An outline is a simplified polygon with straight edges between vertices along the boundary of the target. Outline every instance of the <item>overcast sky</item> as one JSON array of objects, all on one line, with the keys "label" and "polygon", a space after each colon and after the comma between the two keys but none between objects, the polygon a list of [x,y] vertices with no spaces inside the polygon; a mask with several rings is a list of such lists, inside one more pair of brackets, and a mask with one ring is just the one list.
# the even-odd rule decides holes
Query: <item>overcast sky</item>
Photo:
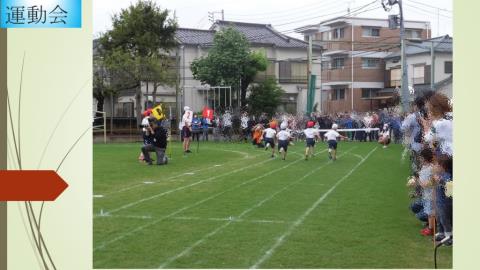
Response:
[{"label": "overcast sky", "polygon": [[[247,0],[222,1],[218,0],[172,0],[168,1],[155,0],[160,6],[176,12],[180,27],[207,29],[212,25],[208,18],[208,12],[224,10],[225,20],[271,24],[278,30],[286,34],[296,37],[301,37],[297,34],[292,33],[294,28],[310,24],[314,24],[327,19],[339,16],[346,15],[349,5],[353,12],[362,7],[355,16],[361,17],[386,18],[389,13],[385,12],[381,5],[381,1],[365,0]],[[403,0],[405,17],[408,20],[426,20],[431,22],[433,36],[448,34],[452,36],[452,0]],[[93,24],[95,37],[99,33],[111,29],[111,15],[117,13],[122,9],[127,7],[137,0],[99,0],[93,2]],[[221,19],[221,13],[215,13],[215,19]],[[398,13],[398,8],[393,8],[390,13]]]}]

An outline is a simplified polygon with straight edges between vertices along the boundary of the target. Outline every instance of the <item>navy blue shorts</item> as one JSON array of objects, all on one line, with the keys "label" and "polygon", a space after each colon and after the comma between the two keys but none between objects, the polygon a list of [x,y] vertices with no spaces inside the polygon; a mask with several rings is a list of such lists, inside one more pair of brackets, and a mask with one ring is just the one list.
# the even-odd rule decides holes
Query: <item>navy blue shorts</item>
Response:
[{"label": "navy blue shorts", "polygon": [[329,149],[335,149],[336,151],[337,147],[337,141],[335,140],[330,140],[329,139],[328,144]]},{"label": "navy blue shorts", "polygon": [[269,146],[273,148],[275,147],[275,143],[273,138],[265,138],[265,144],[267,144],[267,143],[271,145]]},{"label": "navy blue shorts", "polygon": [[279,140],[278,145],[278,149],[279,151],[282,147],[286,153],[288,149],[289,141],[287,140]]},{"label": "navy blue shorts", "polygon": [[313,138],[306,138],[306,147],[314,147],[315,145],[315,139]]}]

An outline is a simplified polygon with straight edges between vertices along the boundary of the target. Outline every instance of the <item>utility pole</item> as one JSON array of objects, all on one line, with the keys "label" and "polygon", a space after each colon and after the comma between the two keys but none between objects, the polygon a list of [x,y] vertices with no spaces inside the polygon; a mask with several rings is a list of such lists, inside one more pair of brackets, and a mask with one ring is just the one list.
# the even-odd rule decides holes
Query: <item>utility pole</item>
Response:
[{"label": "utility pole", "polygon": [[435,42],[431,41],[431,56],[430,79],[430,87],[432,91],[435,91],[435,56],[434,52],[435,48],[434,43]]},{"label": "utility pole", "polygon": [[311,87],[312,81],[311,82],[312,67],[312,45],[313,41],[312,36],[310,33],[308,36],[308,40],[307,59],[307,108],[307,112],[310,114],[312,110],[312,105],[311,107],[312,99]]},{"label": "utility pole", "polygon": [[[408,85],[408,68],[406,58],[406,46],[404,22],[404,18],[402,0],[382,0],[382,6],[384,7],[385,11],[389,11],[393,5],[398,4],[399,8],[400,16],[400,30],[401,52],[402,81],[401,86],[401,98],[402,112],[406,113],[409,111],[409,107],[410,99]],[[388,5],[390,9],[385,6]],[[398,25],[398,22],[394,23]]]},{"label": "utility pole", "polygon": [[180,59],[179,48],[177,48],[175,57],[176,59],[176,77],[175,81],[176,101],[175,112],[176,118],[176,122],[178,128],[179,121],[181,121],[181,116],[180,97]]},{"label": "utility pole", "polygon": [[214,11],[208,12],[208,17],[210,22],[214,23],[215,21],[215,14],[221,14],[222,21],[223,20],[225,20],[224,12],[223,8],[221,11]]}]

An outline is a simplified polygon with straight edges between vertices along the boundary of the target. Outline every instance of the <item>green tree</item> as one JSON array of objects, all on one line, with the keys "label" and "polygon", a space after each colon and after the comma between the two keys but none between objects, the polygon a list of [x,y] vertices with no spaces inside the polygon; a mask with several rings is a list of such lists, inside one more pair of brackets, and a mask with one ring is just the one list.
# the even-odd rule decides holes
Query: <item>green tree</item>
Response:
[{"label": "green tree", "polygon": [[267,78],[265,81],[254,85],[251,88],[251,92],[248,98],[249,110],[252,113],[257,115],[264,112],[272,116],[281,102],[281,98],[284,92],[282,88],[277,84],[275,78]]},{"label": "green tree", "polygon": [[248,41],[244,35],[230,26],[216,33],[214,37],[213,45],[207,56],[199,58],[193,61],[191,65],[192,73],[195,79],[199,80],[204,84],[208,84],[212,86],[221,85],[232,86],[233,89],[241,89],[241,103],[243,107],[246,102],[246,92],[248,87],[255,77],[258,71],[264,71],[267,67],[267,60],[265,54],[261,52],[254,52],[250,51],[250,47]]},{"label": "green tree", "polygon": [[162,84],[168,84],[172,81],[168,75],[169,65],[170,61],[168,54],[177,44],[175,37],[175,33],[177,26],[176,20],[169,18],[169,11],[161,9],[155,2],[141,0],[112,16],[113,28],[102,35],[99,39],[100,46],[99,53],[101,56],[103,64],[107,71],[112,88],[116,90],[136,88],[136,108],[137,122],[141,121],[142,106],[141,101],[142,96],[141,87],[141,82],[153,81]]}]

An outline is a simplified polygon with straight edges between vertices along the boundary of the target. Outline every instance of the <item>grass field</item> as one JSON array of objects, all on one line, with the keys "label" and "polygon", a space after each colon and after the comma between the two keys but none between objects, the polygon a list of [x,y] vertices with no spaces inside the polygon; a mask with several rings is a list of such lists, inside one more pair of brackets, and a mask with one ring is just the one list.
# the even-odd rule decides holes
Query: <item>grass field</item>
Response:
[{"label": "grass field", "polygon": [[[197,154],[195,143],[192,148],[194,153],[184,156],[179,143],[172,144],[172,158],[167,166],[146,166],[137,161],[140,144],[94,145],[94,268],[413,268],[433,268],[433,243],[428,239],[420,235],[421,223],[408,211],[409,199],[405,183],[409,172],[408,161],[401,162],[402,147],[396,144],[386,150],[373,143],[340,143],[337,162],[328,161],[325,144],[317,144],[315,157],[307,161],[303,160],[304,144],[300,142],[290,147],[286,161],[269,157],[269,153],[248,144],[202,143]],[[440,268],[452,268],[452,249],[443,247],[439,249],[438,262]]]}]

